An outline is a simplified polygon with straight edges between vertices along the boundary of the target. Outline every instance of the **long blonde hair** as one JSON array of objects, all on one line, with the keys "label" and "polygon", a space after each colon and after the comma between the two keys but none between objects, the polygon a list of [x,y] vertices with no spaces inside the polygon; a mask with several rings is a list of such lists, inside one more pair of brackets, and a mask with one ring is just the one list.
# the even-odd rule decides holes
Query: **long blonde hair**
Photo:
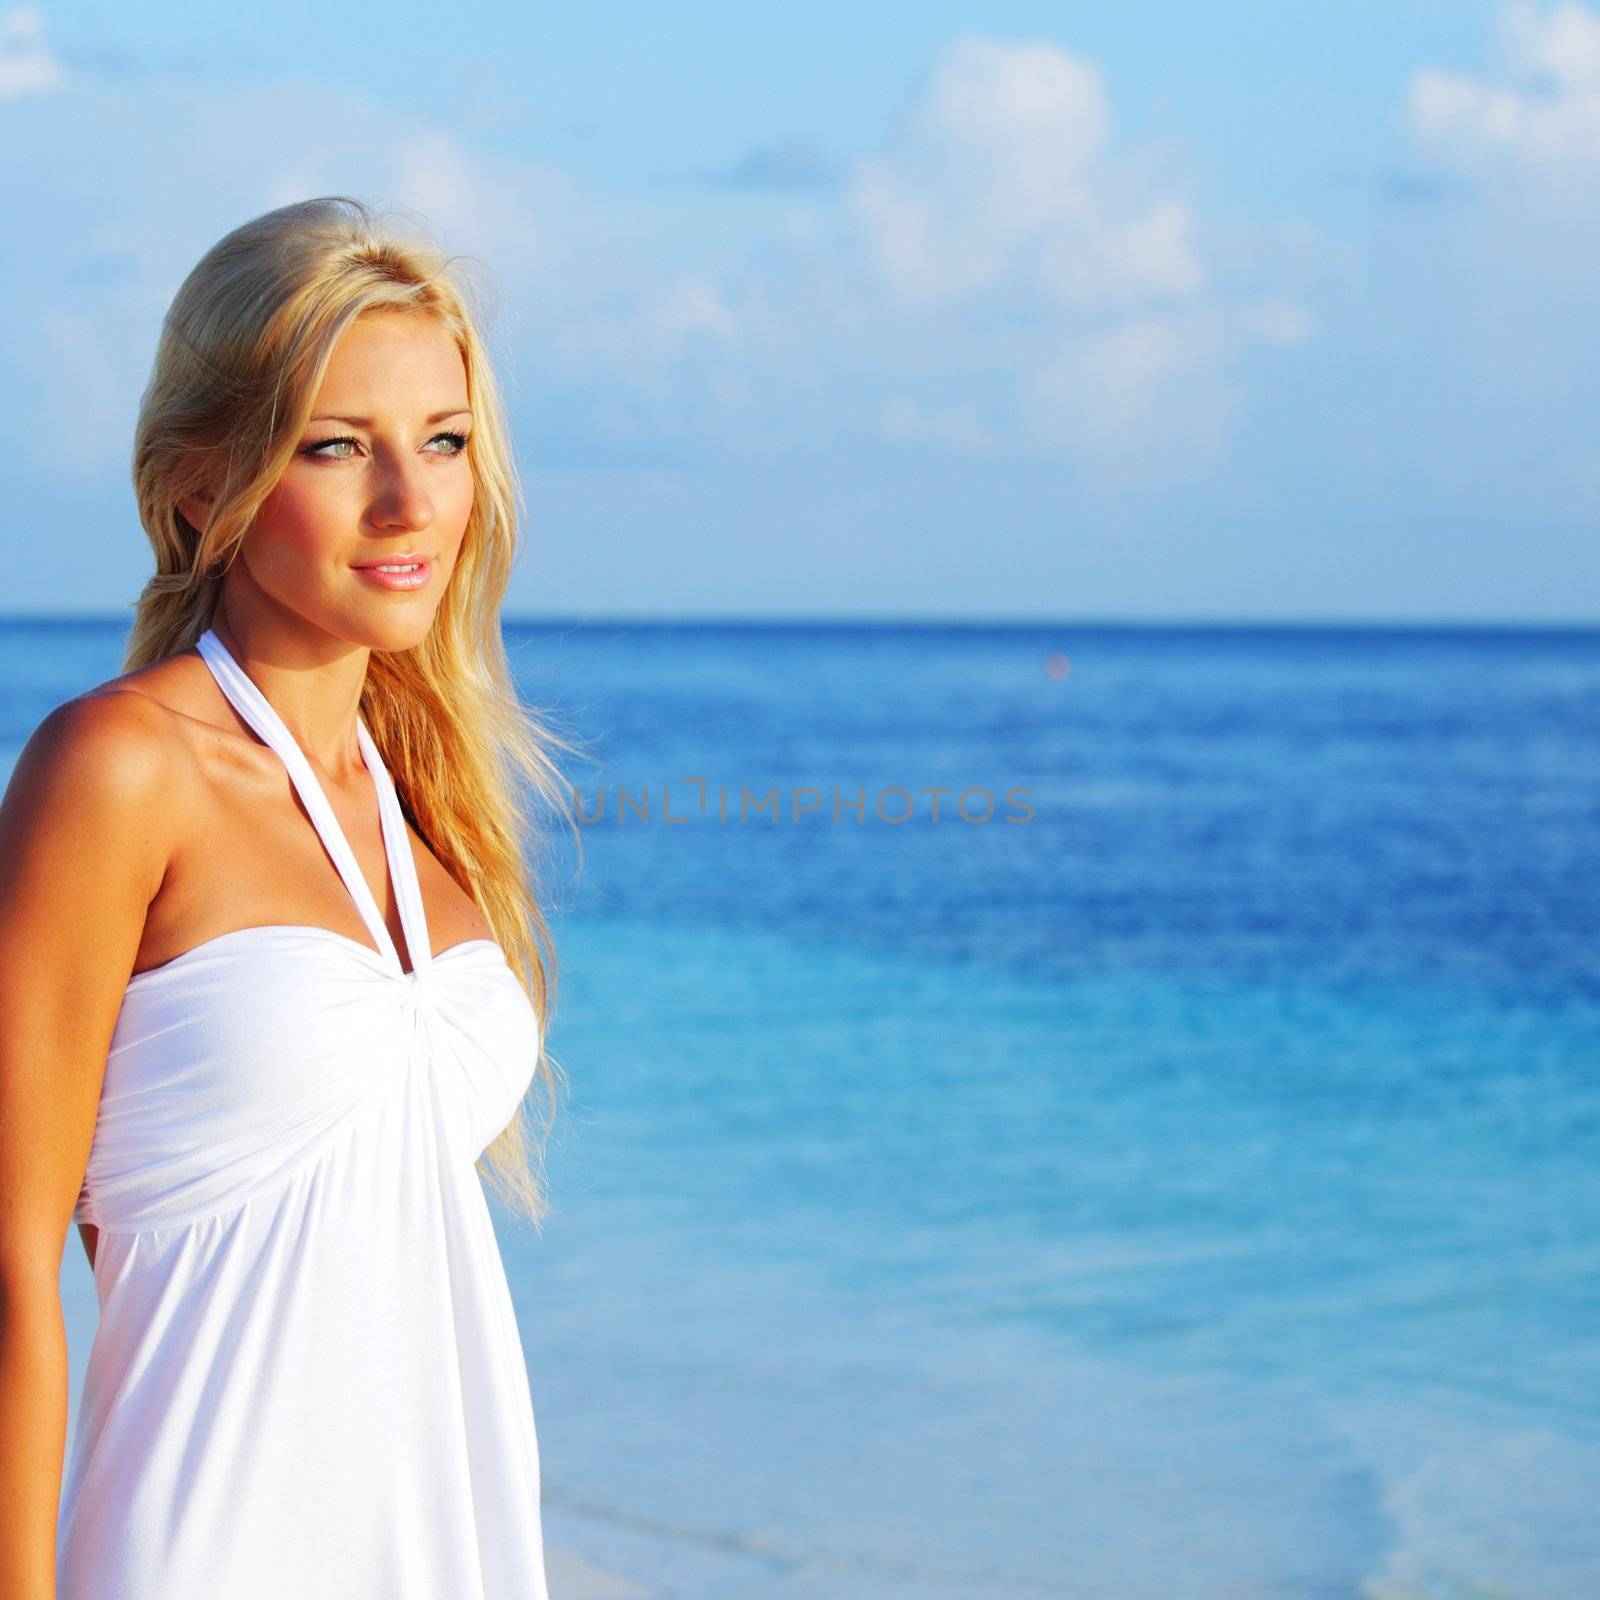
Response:
[{"label": "long blonde hair", "polygon": [[[572,817],[553,752],[578,748],[519,701],[498,620],[516,552],[521,496],[502,403],[467,282],[420,218],[406,211],[382,215],[350,196],[323,196],[280,207],[237,227],[212,246],[181,284],[166,315],[135,430],[131,477],[157,568],[137,600],[123,667],[128,672],[190,648],[211,622],[225,571],[294,452],[339,337],[358,315],[376,309],[420,311],[437,317],[462,350],[474,427],[467,449],[477,492],[457,564],[428,636],[411,650],[372,653],[359,707],[419,834],[482,910],[540,1017],[541,1044],[533,1088],[548,1107],[542,1137],[531,1142],[523,1107],[483,1154],[481,1169],[507,1207],[540,1228],[549,1209],[542,1160],[567,1075],[542,1046],[557,996],[556,962],[531,857],[545,839],[532,813],[541,805],[572,827]],[[212,509],[202,533],[177,509],[181,498],[208,490]]]}]

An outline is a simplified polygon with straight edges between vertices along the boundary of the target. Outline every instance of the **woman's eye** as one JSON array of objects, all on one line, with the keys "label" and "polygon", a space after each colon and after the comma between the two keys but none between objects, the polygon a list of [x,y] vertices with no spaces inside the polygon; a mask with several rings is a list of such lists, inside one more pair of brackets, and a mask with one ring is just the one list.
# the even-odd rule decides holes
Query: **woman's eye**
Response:
[{"label": "woman's eye", "polygon": [[[361,441],[349,436],[338,436],[304,446],[302,453],[315,459],[349,459]],[[446,432],[434,436],[428,443],[432,446],[444,441],[448,448],[441,451],[430,451],[450,456],[461,454],[466,447],[468,435],[460,432]]]},{"label": "woman's eye", "polygon": [[353,448],[359,441],[349,437],[342,436],[321,441],[305,447],[304,454],[324,459],[346,459],[347,455],[342,451],[336,455],[327,454],[334,446],[349,446]]}]

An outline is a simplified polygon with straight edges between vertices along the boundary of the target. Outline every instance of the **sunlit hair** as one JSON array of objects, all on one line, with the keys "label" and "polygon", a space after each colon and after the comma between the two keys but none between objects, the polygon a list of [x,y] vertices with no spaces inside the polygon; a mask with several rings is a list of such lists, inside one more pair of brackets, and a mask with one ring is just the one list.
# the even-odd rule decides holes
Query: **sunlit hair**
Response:
[{"label": "sunlit hair", "polygon": [[[521,703],[509,668],[498,617],[517,547],[520,495],[502,404],[467,279],[420,219],[406,211],[380,215],[357,199],[331,195],[282,206],[240,226],[215,243],[183,281],[166,315],[135,429],[132,472],[139,514],[154,551],[156,571],[137,599],[123,670],[132,671],[190,648],[212,621],[226,571],[265,500],[293,458],[338,338],[359,315],[378,310],[418,311],[438,318],[462,351],[474,424],[467,448],[476,497],[454,572],[427,638],[410,650],[372,653],[360,708],[418,833],[485,914],[541,1019],[541,1049],[530,1095],[482,1156],[484,1174],[508,1208],[540,1226],[549,1209],[543,1154],[567,1077],[542,1045],[556,997],[556,956],[538,899],[535,860],[546,841],[537,811],[573,825],[554,752],[577,748]],[[208,492],[213,509],[203,533],[178,510],[180,499]],[[541,1138],[529,1138],[528,1101],[539,1098],[547,1108]]]}]

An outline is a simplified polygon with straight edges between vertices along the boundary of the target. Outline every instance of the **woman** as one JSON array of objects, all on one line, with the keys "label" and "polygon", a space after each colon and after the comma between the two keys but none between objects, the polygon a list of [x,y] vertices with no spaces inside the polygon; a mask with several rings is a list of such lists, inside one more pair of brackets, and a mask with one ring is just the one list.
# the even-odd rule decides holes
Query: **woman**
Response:
[{"label": "woman", "polygon": [[[541,1049],[555,982],[526,860],[534,836],[514,779],[570,820],[551,752],[569,746],[517,703],[496,616],[516,548],[516,492],[501,406],[473,313],[438,247],[337,196],[283,207],[229,233],[196,266],[170,307],[136,429],[133,481],[158,570],[139,600],[124,675],[52,711],[25,746],[0,811],[0,1591],[10,1600],[335,1600],[543,1600],[537,1437],[517,1326],[476,1162],[511,1206],[538,1225],[549,1207],[517,1112],[537,1077],[553,1119],[562,1076]],[[67,1366],[57,1277],[68,1220],[79,1221],[102,1309],[63,1481]]]}]

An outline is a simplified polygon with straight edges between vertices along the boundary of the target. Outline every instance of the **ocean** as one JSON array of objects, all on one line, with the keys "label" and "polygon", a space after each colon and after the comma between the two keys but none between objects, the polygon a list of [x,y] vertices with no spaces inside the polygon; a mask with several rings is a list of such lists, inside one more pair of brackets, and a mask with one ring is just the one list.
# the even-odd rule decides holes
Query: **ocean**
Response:
[{"label": "ocean", "polygon": [[[547,1538],[618,1576],[606,1593],[690,1600],[899,1600],[1022,1595],[1097,1600],[1593,1600],[1600,1582],[1600,630],[1185,626],[685,625],[617,621],[505,627],[524,694],[587,748],[569,772],[586,821],[542,863],[562,967],[550,1047],[573,1085],[548,1156],[555,1208],[542,1233],[497,1213],[539,1420]],[[5,766],[49,707],[120,670],[120,622],[0,624],[0,709]],[[74,1234],[63,1278],[77,1382],[93,1321],[93,1292]]]}]

